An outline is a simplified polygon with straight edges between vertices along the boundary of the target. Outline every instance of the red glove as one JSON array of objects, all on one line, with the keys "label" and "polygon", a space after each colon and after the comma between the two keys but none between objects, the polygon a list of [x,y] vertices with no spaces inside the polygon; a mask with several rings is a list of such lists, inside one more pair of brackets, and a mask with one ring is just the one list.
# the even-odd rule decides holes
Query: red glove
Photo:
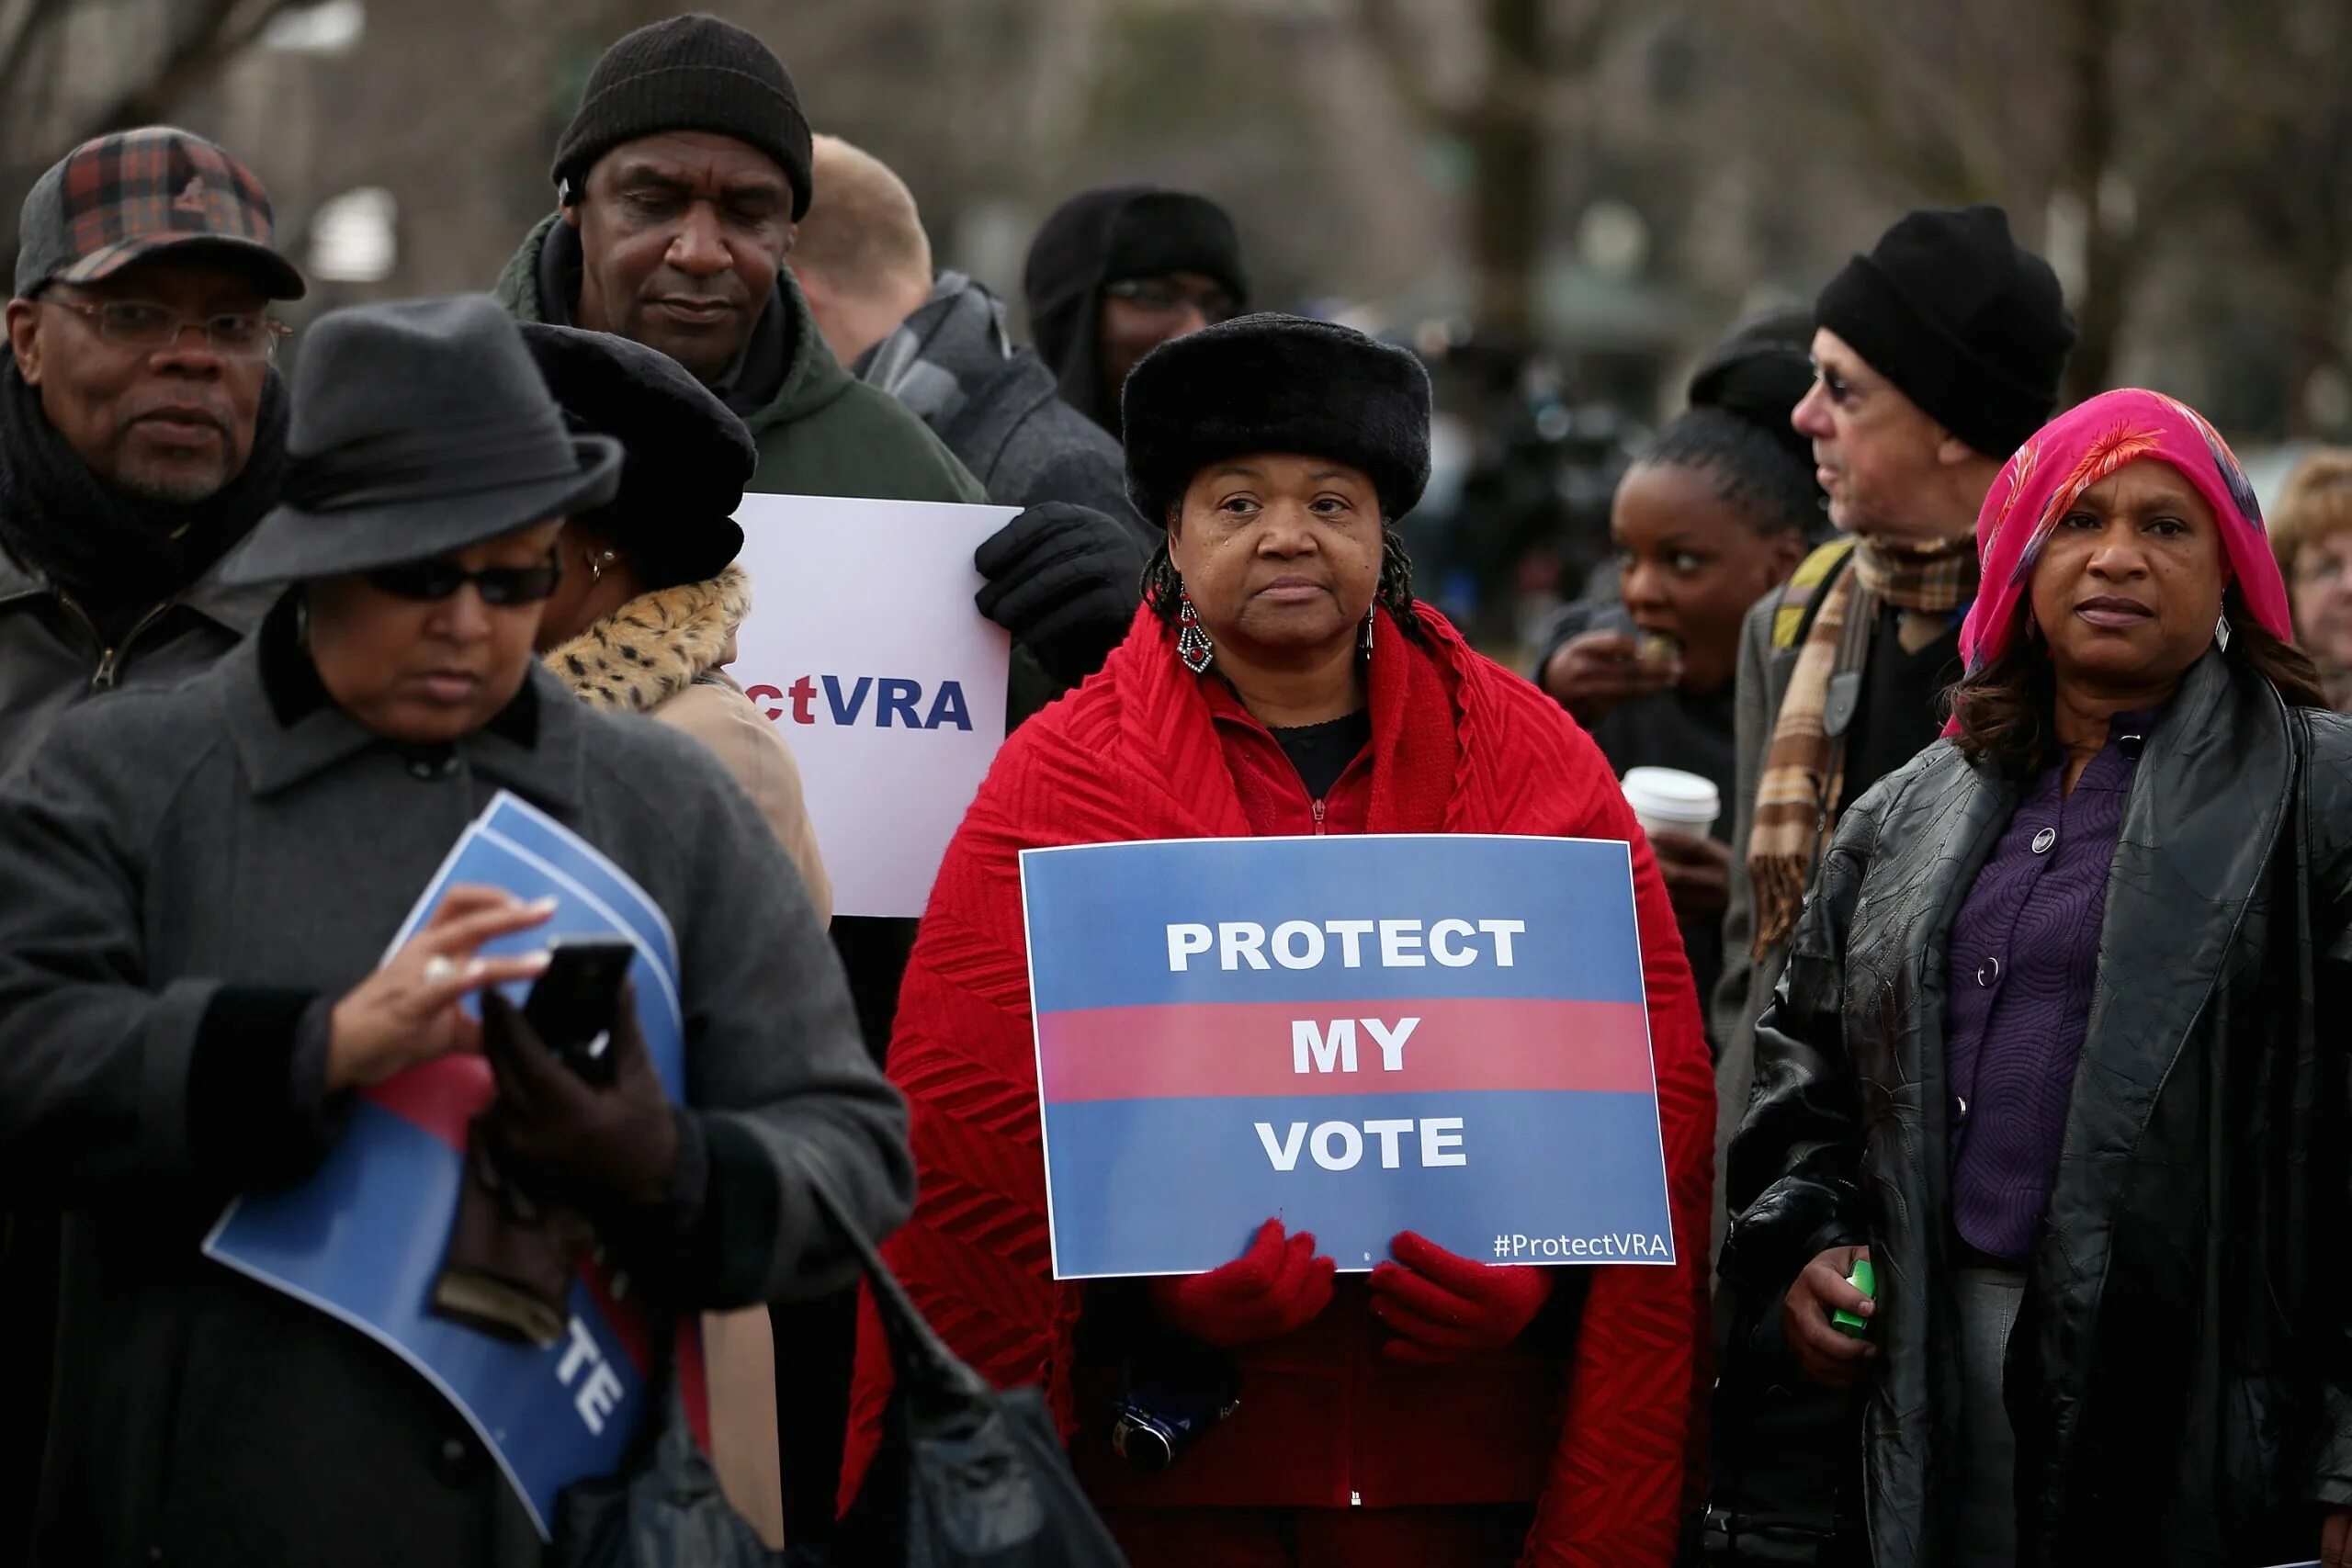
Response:
[{"label": "red glove", "polygon": [[1167,1323],[1210,1346],[1231,1348],[1286,1335],[1317,1317],[1332,1300],[1335,1260],[1314,1255],[1315,1239],[1310,1232],[1286,1237],[1280,1219],[1270,1219],[1259,1231],[1246,1255],[1203,1275],[1158,1277],[1151,1281],[1151,1293]]},{"label": "red glove", "polygon": [[1551,1295],[1555,1281],[1552,1269],[1527,1265],[1493,1265],[1455,1256],[1410,1231],[1399,1234],[1391,1244],[1396,1261],[1380,1263],[1370,1274],[1373,1313],[1398,1336],[1384,1346],[1384,1355],[1399,1361],[1436,1366],[1510,1346],[1526,1329]]}]

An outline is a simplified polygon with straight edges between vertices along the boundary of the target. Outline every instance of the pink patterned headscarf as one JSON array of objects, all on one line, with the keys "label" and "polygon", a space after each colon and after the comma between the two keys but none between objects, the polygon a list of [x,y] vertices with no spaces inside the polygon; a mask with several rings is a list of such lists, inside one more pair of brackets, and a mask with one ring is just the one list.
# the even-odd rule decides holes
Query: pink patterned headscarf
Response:
[{"label": "pink patterned headscarf", "polygon": [[2132,461],[2151,457],[2172,465],[2204,498],[2219,521],[2228,573],[2253,618],[2282,640],[2292,637],[2288,594],[2265,529],[2256,496],[2227,444],[2206,419],[2179,400],[2145,389],[2118,389],[2092,398],[2048,423],[2013,455],[1988,491],[1975,531],[1982,570],[1979,592],[1961,631],[1960,646],[1970,673],[2000,657],[2023,626],[2019,610],[2041,549],[2056,525],[2086,491]]}]

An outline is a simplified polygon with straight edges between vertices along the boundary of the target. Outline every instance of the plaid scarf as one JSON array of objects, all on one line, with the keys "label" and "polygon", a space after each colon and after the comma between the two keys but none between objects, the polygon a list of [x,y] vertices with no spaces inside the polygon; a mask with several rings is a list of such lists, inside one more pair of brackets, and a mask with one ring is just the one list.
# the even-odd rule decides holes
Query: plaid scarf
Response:
[{"label": "plaid scarf", "polygon": [[1973,535],[1918,546],[1867,537],[1860,540],[1847,570],[1826,591],[1798,657],[1778,714],[1759,783],[1748,855],[1756,916],[1753,953],[1759,957],[1792,935],[1821,848],[1835,829],[1835,812],[1844,788],[1845,739],[1852,715],[1849,706],[1833,728],[1828,719],[1830,693],[1841,677],[1859,677],[1870,650],[1880,608],[1890,605],[1906,612],[1902,637],[1909,645],[1913,627],[1939,633],[1976,595],[1978,564]]}]

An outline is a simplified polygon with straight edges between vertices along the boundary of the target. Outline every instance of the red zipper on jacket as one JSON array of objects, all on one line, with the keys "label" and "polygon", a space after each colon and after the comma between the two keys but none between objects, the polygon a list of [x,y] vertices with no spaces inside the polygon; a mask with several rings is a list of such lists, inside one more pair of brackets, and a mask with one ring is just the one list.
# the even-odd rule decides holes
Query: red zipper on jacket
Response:
[{"label": "red zipper on jacket", "polygon": [[1322,797],[1310,801],[1310,808],[1314,825],[1314,834],[1322,837],[1326,832],[1326,801]]}]

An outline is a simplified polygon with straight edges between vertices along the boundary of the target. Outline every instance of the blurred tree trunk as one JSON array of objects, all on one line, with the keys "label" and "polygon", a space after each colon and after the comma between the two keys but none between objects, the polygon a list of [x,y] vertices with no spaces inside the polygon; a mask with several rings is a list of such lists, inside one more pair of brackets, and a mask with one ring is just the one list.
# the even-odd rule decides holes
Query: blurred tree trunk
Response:
[{"label": "blurred tree trunk", "polygon": [[[1474,305],[1481,328],[1520,341],[1533,337],[1538,326],[1537,280],[1545,243],[1550,141],[1575,118],[1577,98],[1629,6],[1625,0],[1476,0],[1476,7],[1460,0],[1415,8],[1408,0],[1360,0],[1357,15],[1363,32],[1383,62],[1400,104],[1428,130],[1457,141],[1471,159],[1469,226],[1476,277]],[[1430,82],[1430,23],[1442,15],[1455,27],[1475,26],[1478,71],[1468,90],[1447,96]]]},{"label": "blurred tree trunk", "polygon": [[[215,80],[228,62],[257,40],[275,16],[292,7],[295,0],[165,0],[154,8],[166,45],[126,62],[122,75],[96,103],[77,106],[61,123],[51,124],[47,95],[34,91],[31,84],[51,80],[59,67],[63,28],[77,0],[19,0],[12,23],[0,37],[0,213],[13,218],[41,168],[81,141],[107,131],[165,120],[186,100]],[[0,246],[0,262],[12,270],[17,247],[13,220]],[[124,17],[125,38],[137,37],[139,17]]]},{"label": "blurred tree trunk", "polygon": [[1474,155],[1472,231],[1476,276],[1476,314],[1481,324],[1510,340],[1526,341],[1535,327],[1535,284],[1544,209],[1544,133],[1539,88],[1549,77],[1544,0],[1484,0],[1488,85],[1464,117],[1463,131]]},{"label": "blurred tree trunk", "polygon": [[2133,239],[2135,192],[2131,204],[2121,199],[2118,182],[2126,178],[2115,161],[2115,120],[2110,62],[2118,19],[2118,0],[2069,0],[2064,19],[2071,94],[2060,186],[2079,203],[2084,227],[2083,281],[2074,306],[2080,335],[2066,369],[2061,404],[2075,402],[2108,387],[2120,335],[2129,310],[2143,251]]}]

